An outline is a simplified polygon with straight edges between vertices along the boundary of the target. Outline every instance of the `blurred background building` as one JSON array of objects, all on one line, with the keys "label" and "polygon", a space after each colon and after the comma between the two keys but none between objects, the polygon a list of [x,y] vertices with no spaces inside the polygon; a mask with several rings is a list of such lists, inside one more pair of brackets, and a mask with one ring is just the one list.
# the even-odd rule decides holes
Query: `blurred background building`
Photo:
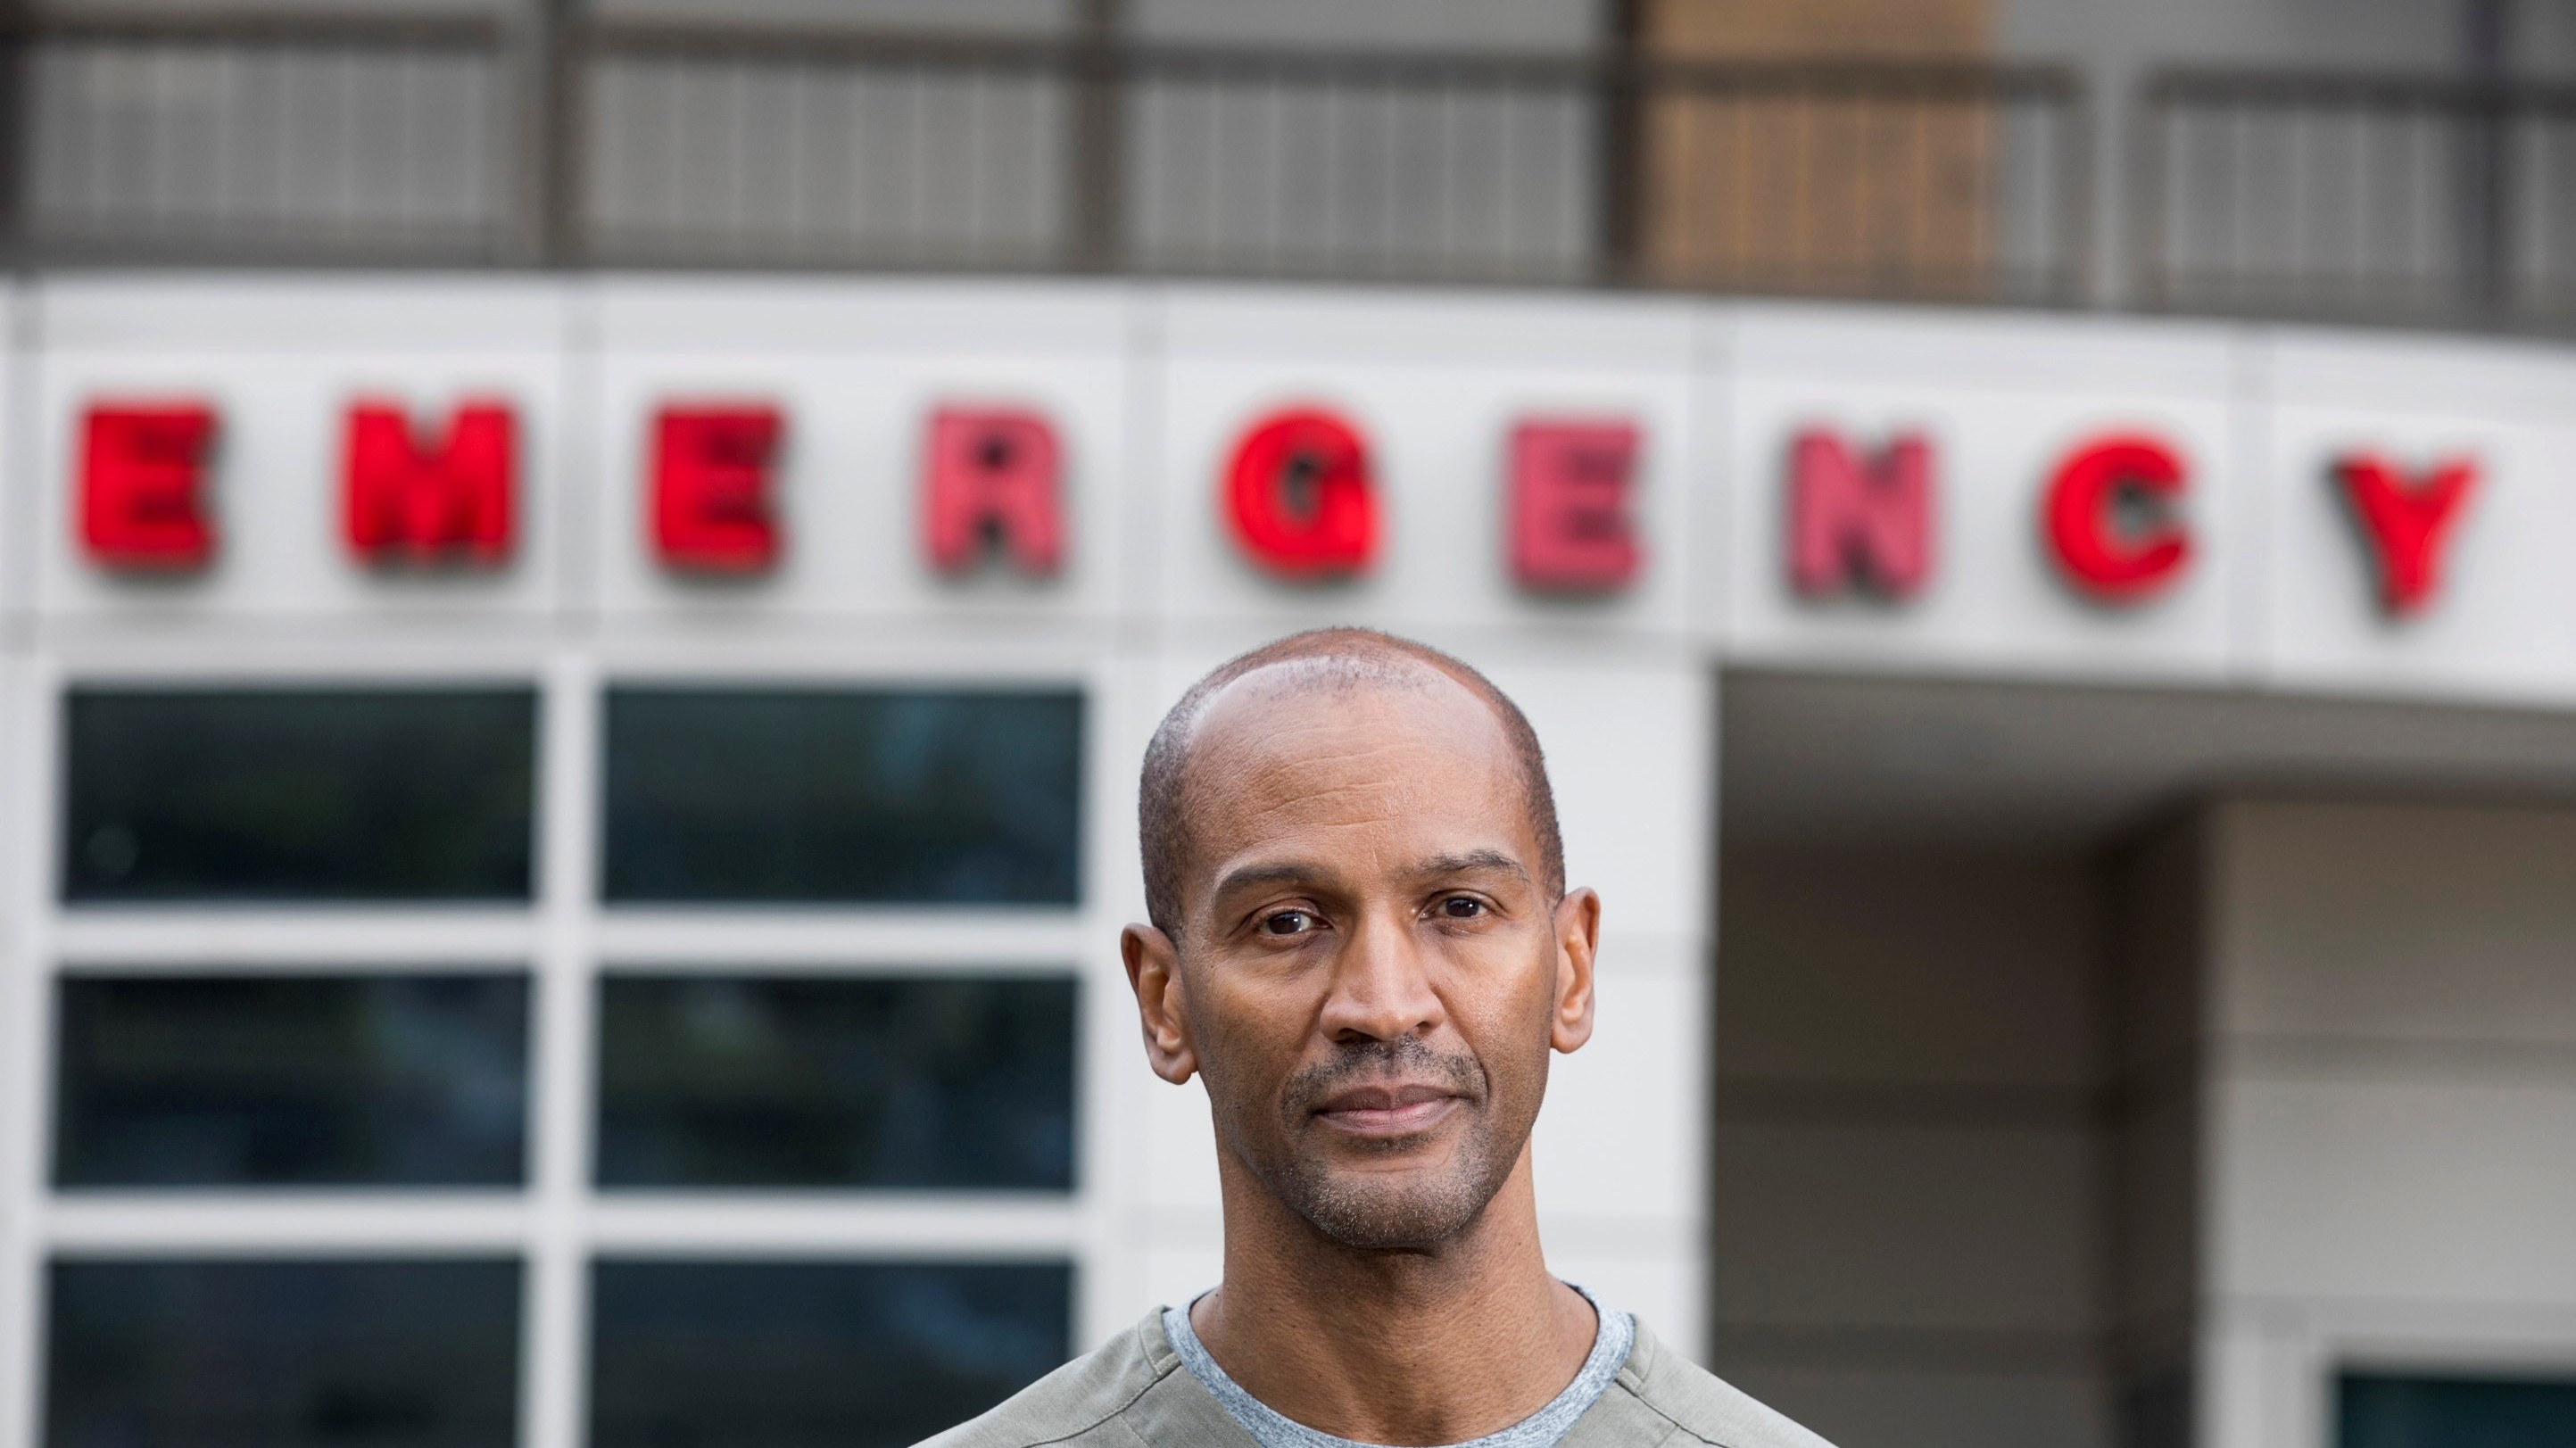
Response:
[{"label": "blurred background building", "polygon": [[1848,1448],[2443,1448],[2576,1442],[2576,6],[2559,0],[621,0],[10,5],[0,63],[0,242],[12,258],[0,392],[0,1447],[769,1448],[910,1443],[1217,1277],[1219,1235],[1204,1106],[1142,1071],[1112,942],[1136,916],[1132,773],[1155,717],[1201,669],[1291,627],[1358,620],[1456,648],[1524,701],[1557,769],[1573,871],[1608,897],[1602,1039],[1560,1065],[1537,1159],[1554,1265]]}]

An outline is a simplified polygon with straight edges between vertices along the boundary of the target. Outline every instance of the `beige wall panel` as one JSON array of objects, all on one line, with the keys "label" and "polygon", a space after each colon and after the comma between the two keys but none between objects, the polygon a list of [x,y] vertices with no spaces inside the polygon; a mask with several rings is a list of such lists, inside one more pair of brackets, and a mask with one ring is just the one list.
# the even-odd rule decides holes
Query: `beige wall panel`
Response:
[{"label": "beige wall panel", "polygon": [[2132,1110],[2108,1142],[2111,1155],[2110,1206],[2112,1236],[2110,1306],[2112,1322],[2133,1334],[2141,1354],[2153,1358],[2175,1347],[2198,1297],[2202,1202],[2200,1118],[2197,1083],[2184,1083]]},{"label": "beige wall panel", "polygon": [[2464,1058],[2445,1077],[2383,1065],[2374,1079],[2351,1070],[2297,1076],[2233,1074],[2216,1089],[2211,1128],[2219,1175],[2211,1243],[2210,1288],[2220,1294],[2546,1305],[2576,1301],[2576,1096],[2576,1070],[2516,1081]]},{"label": "beige wall panel", "polygon": [[2204,896],[2207,858],[2205,813],[2194,811],[2175,818],[2122,848],[2106,863],[2105,886],[2108,1046],[2114,1072],[2129,1073],[2169,1067],[2198,1048],[2206,1028]]},{"label": "beige wall panel", "polygon": [[2106,1393],[2087,1375],[1806,1365],[1766,1356],[1739,1362],[1719,1361],[1715,1368],[1732,1383],[1802,1422],[1841,1448],[1999,1448],[1999,1444],[2052,1448],[2107,1448],[2116,1440]]},{"label": "beige wall panel", "polygon": [[2220,859],[2213,919],[2217,1031],[2392,1040],[2576,1044],[2576,811],[2332,803],[2233,802],[2218,810]]},{"label": "beige wall panel", "polygon": [[1961,855],[1954,852],[1727,852],[1719,881],[1725,911],[1719,975],[1719,1068],[1726,1076],[2088,1087],[2101,1069],[2094,1003],[2097,927],[2088,872],[2072,858]]},{"label": "beige wall panel", "polygon": [[2199,1064],[2204,1012],[2203,912],[2205,815],[2197,811],[2170,820],[2115,852],[2105,865],[2106,962],[2115,1121],[2109,1135],[2110,1321],[2123,1332],[2130,1367],[2149,1370],[2183,1360],[2200,1283],[2199,1259],[2203,1187]]},{"label": "beige wall panel", "polygon": [[2098,1320],[2098,1242],[2093,1225],[2100,1161],[2094,1141],[2082,1130],[1724,1124],[1715,1129],[1713,1316],[1719,1324],[2081,1332]]}]

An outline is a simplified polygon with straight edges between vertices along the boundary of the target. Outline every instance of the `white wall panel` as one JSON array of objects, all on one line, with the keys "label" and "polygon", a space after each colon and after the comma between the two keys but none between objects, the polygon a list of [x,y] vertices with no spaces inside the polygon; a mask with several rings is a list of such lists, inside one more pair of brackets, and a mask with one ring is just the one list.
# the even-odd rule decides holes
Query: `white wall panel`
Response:
[{"label": "white wall panel", "polygon": [[[186,631],[221,620],[296,618],[353,624],[536,613],[556,604],[564,511],[576,484],[566,464],[572,421],[566,405],[566,299],[562,287],[523,280],[171,280],[47,281],[32,291],[38,351],[31,475],[20,483],[34,494],[40,609],[52,618],[124,621]],[[510,561],[495,569],[376,570],[352,557],[342,537],[340,456],[344,407],[364,395],[408,403],[418,425],[439,421],[457,400],[491,395],[514,403],[518,430],[517,515]],[[167,577],[120,576],[87,560],[74,534],[80,417],[92,401],[200,399],[219,412],[205,498],[217,532],[212,563],[202,574]]]},{"label": "white wall panel", "polygon": [[[881,622],[1025,624],[1107,615],[1120,603],[1121,501],[1128,474],[1126,313],[1113,289],[879,284],[620,282],[599,288],[602,502],[595,521],[602,607],[618,617],[745,627],[815,615]],[[920,503],[924,441],[931,412],[950,404],[1025,407],[1052,420],[1060,451],[1067,548],[1060,577],[1027,579],[998,559],[952,579],[924,560]],[[651,417],[663,403],[767,401],[782,410],[784,425],[774,487],[785,547],[774,573],[750,578],[690,578],[662,568],[647,544]]]},{"label": "white wall panel", "polygon": [[[1176,623],[1219,622],[1279,631],[1359,619],[1399,629],[1507,629],[1575,641],[1682,631],[1685,557],[1691,332],[1686,309],[1548,300],[1498,302],[1392,294],[1364,297],[1287,290],[1264,293],[1173,292],[1159,313],[1166,363],[1160,385],[1157,472],[1166,506],[1158,550],[1166,575],[1157,610]],[[1242,555],[1219,508],[1221,472],[1243,428],[1275,406],[1317,402],[1345,413],[1367,436],[1379,485],[1379,562],[1366,576],[1323,583],[1288,583],[1266,576]],[[1632,418],[1641,431],[1635,522],[1646,554],[1636,587],[1615,597],[1570,599],[1527,595],[1512,583],[1504,566],[1504,472],[1508,431],[1521,416]]]},{"label": "white wall panel", "polygon": [[1707,1146],[1703,1120],[1704,992],[1699,981],[1685,977],[1605,976],[1601,982],[1594,1038],[1578,1052],[1551,1057],[1546,1103],[1532,1136],[1539,1206],[1544,1213],[1679,1224],[1687,1241],[1699,1221]]},{"label": "white wall panel", "polygon": [[1613,973],[1651,964],[1696,969],[1695,960],[1653,957],[1645,939],[1634,958],[1611,949],[1623,935],[1656,938],[1685,953],[1700,945],[1708,932],[1714,838],[1705,804],[1715,784],[1713,685],[1687,657],[1659,669],[1568,666],[1488,654],[1485,672],[1528,716],[1546,754],[1563,837],[1569,885],[1592,886],[1602,895],[1605,941],[1602,968]]},{"label": "white wall panel", "polygon": [[[2264,675],[2285,686],[2478,696],[2563,704],[2576,701],[2576,570],[2567,566],[2576,523],[2576,361],[2552,349],[2295,333],[2265,343],[2267,419],[2263,456]],[[2424,610],[2392,618],[2378,604],[2378,573],[2360,527],[2330,475],[2338,456],[2368,450],[2415,474],[2452,458],[2474,459],[2479,474],[2439,554],[2440,590]]]},{"label": "white wall panel", "polygon": [[[1747,660],[1848,663],[1952,671],[2220,683],[2229,666],[2229,571],[2237,566],[2233,516],[2239,480],[2230,431],[2232,354],[2223,328],[1883,310],[1763,308],[1744,311],[1729,336],[1727,648]],[[1923,435],[1935,450],[1937,513],[1932,574],[1918,597],[1893,604],[1857,597],[1809,604],[1788,592],[1785,567],[1785,465],[1791,438],[1809,426],[1831,427],[1873,451],[1902,429]],[[2041,542],[2040,503],[2045,482],[2066,453],[2088,437],[2140,430],[2164,439],[2184,462],[2189,481],[2177,513],[2191,532],[2193,556],[2174,584],[2142,602],[2108,606],[2083,597],[2062,578]]]},{"label": "white wall panel", "polygon": [[2223,807],[2210,947],[2221,968],[2212,974],[2214,1025],[2221,1033],[2294,1036],[2391,1045],[2576,1046],[2576,993],[2569,980],[2569,941],[2576,938],[2576,815],[2553,809],[2244,800]]}]

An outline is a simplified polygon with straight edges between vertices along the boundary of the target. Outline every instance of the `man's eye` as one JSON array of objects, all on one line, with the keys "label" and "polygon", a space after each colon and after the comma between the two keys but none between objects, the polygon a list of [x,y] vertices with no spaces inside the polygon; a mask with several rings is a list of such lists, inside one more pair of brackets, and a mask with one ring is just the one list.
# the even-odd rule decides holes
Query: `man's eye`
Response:
[{"label": "man's eye", "polygon": [[1314,923],[1313,918],[1309,913],[1301,910],[1285,910],[1268,916],[1261,922],[1264,932],[1272,935],[1283,936],[1305,933]]},{"label": "man's eye", "polygon": [[1479,917],[1486,911],[1483,902],[1467,897],[1450,897],[1440,902],[1439,911],[1443,917],[1453,919],[1470,919]]}]

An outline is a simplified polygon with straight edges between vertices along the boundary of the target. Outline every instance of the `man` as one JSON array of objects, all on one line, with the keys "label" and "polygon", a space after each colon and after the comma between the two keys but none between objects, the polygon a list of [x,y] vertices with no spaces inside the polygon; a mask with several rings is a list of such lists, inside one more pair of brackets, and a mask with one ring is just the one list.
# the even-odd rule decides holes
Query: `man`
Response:
[{"label": "man", "polygon": [[1163,721],[1144,759],[1139,818],[1149,918],[1121,936],[1150,1064],[1168,1082],[1205,1081],[1218,1139],[1225,1236],[1223,1283],[1183,1308],[1165,1309],[935,1443],[940,1448],[1034,1448],[1038,1444],[1337,1448],[1346,1443],[1524,1448],[1715,1444],[1731,1448],[1824,1448],[1822,1441],[1660,1346],[1641,1324],[1548,1274],[1537,1235],[1529,1142],[1552,1051],[1575,1051],[1590,1037],[1600,902],[1591,889],[1566,890],[1557,821],[1537,739],[1518,709],[1474,669],[1432,649],[1374,632],[1342,628],[1292,636],[1229,662],[1192,688]]}]

